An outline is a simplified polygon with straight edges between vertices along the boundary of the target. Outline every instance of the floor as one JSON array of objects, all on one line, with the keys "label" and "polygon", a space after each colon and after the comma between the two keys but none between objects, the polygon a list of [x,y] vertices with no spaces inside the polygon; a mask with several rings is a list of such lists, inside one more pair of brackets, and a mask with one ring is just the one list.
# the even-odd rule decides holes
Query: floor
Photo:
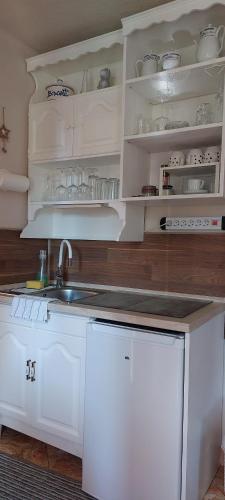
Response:
[{"label": "floor", "polygon": [[[73,479],[81,480],[82,470],[82,464],[81,460],[68,453],[62,451],[44,443],[8,428],[4,427],[0,441],[0,451],[28,461],[60,474],[67,476]],[[225,500],[225,497],[223,485],[223,467],[220,467],[214,480],[209,490],[203,500]]]}]

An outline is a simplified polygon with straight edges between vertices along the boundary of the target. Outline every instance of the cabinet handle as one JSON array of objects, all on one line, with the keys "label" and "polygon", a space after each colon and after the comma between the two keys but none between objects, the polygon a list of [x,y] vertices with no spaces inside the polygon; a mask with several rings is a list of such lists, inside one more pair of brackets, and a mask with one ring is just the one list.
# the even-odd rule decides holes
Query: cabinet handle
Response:
[{"label": "cabinet handle", "polygon": [[27,360],[26,363],[26,380],[30,380],[31,378],[31,360]]},{"label": "cabinet handle", "polygon": [[35,374],[36,376],[35,371],[35,369],[36,361],[32,361],[31,366],[31,378],[30,376],[31,382],[34,382],[35,380]]},{"label": "cabinet handle", "polygon": [[71,125],[69,125],[65,127],[66,129],[67,130],[75,128]]}]

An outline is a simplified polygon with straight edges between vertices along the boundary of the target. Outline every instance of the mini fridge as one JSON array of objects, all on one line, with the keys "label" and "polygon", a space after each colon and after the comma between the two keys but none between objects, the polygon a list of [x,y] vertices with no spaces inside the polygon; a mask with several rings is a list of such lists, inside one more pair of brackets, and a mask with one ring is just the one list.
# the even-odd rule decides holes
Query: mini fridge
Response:
[{"label": "mini fridge", "polygon": [[163,331],[157,331],[101,322],[91,322],[88,327],[87,342],[84,444],[83,471],[83,490],[99,500],[181,500],[182,434],[184,379],[184,335]]}]

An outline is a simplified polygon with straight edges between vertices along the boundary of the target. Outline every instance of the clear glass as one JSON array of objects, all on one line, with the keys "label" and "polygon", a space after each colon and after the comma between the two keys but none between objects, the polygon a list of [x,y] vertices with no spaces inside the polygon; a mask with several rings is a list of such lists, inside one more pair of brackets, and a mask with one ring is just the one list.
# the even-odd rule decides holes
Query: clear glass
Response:
[{"label": "clear glass", "polygon": [[56,200],[59,201],[65,201],[67,197],[67,193],[66,182],[65,173],[63,169],[57,169],[56,178]]},{"label": "clear glass", "polygon": [[76,183],[76,175],[75,170],[76,169],[72,168],[70,170],[69,168],[68,178],[67,193],[67,197],[68,201],[77,200],[78,196],[78,187]]},{"label": "clear glass", "polygon": [[90,199],[94,200],[97,199],[96,188],[96,182],[98,178],[98,176],[94,174],[90,174],[88,178],[88,184],[90,191]]},{"label": "clear glass", "polygon": [[210,103],[203,103],[199,105],[196,110],[196,125],[204,125],[210,123],[211,123],[211,107]]}]

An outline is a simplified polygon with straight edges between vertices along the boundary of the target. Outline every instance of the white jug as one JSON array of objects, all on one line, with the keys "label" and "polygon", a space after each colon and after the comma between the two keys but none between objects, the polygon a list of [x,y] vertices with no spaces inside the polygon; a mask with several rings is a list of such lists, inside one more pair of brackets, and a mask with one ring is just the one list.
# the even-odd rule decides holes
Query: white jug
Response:
[{"label": "white jug", "polygon": [[136,74],[137,77],[144,76],[151,74],[152,74],[158,71],[158,62],[160,58],[157,54],[147,54],[142,58],[144,59],[137,60],[135,64]]},{"label": "white jug", "polygon": [[223,48],[223,44],[225,31],[225,27],[223,25],[216,27],[210,24],[202,30],[201,29],[199,43],[195,42],[197,46],[197,50],[196,57],[198,62],[205,61],[210,59],[217,58],[221,52]]}]

